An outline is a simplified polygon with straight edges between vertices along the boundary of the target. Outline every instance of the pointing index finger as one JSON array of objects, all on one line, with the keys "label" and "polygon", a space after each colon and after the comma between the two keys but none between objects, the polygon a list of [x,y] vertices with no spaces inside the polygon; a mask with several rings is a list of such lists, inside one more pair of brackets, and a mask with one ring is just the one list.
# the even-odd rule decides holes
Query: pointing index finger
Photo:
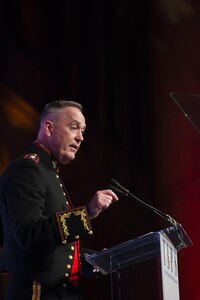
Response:
[{"label": "pointing index finger", "polygon": [[109,190],[106,190],[107,194],[109,194],[113,199],[113,201],[116,201],[120,199],[118,197],[111,189],[107,189]]}]

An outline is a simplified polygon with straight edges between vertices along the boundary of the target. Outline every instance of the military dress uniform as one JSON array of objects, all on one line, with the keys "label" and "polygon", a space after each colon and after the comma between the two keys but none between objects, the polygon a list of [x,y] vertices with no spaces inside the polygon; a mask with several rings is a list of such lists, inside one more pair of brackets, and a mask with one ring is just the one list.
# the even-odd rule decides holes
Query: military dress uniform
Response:
[{"label": "military dress uniform", "polygon": [[7,299],[35,300],[40,299],[62,299],[62,295],[68,294],[68,299],[78,299],[79,289],[78,282],[80,262],[80,240],[93,234],[87,211],[85,206],[74,208],[68,196],[65,188],[58,171],[59,167],[57,162],[53,160],[49,151],[40,144],[33,142],[27,152],[11,164],[4,173],[0,181],[0,208],[4,233],[4,240],[3,253],[1,259],[1,269],[9,271],[13,274],[11,281]]}]

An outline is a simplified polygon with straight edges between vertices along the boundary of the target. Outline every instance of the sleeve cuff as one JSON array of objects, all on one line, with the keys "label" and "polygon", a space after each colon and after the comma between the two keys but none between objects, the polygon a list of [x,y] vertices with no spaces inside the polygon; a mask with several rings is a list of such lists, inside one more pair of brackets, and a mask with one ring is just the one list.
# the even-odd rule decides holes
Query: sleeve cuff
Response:
[{"label": "sleeve cuff", "polygon": [[81,207],[56,213],[56,217],[59,230],[62,243],[64,244],[72,242],[75,240],[82,239],[89,236],[93,235],[92,227],[91,226],[87,212],[86,206],[82,206],[84,207]]}]

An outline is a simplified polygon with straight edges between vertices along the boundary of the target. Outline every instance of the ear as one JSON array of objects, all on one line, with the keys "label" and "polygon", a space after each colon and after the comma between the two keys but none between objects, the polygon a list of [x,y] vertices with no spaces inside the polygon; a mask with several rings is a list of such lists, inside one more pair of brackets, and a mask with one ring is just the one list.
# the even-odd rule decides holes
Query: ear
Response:
[{"label": "ear", "polygon": [[52,134],[54,126],[52,122],[50,121],[46,121],[45,126],[45,131],[46,133],[49,137],[53,135]]}]

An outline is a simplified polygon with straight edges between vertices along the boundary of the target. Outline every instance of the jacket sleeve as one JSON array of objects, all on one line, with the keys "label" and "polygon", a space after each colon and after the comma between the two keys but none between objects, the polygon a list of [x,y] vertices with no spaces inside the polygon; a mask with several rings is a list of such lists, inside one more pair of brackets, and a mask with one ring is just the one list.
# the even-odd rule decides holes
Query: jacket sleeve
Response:
[{"label": "jacket sleeve", "polygon": [[80,207],[76,209],[69,210],[58,212],[50,216],[45,216],[43,213],[45,205],[45,198],[46,184],[45,179],[39,167],[34,161],[28,160],[22,160],[7,174],[10,176],[4,176],[1,183],[2,187],[2,199],[4,210],[4,216],[7,220],[6,222],[11,229],[13,236],[21,247],[28,250],[45,248],[46,247],[60,245],[72,242],[77,239],[82,239],[92,234],[91,226],[88,217],[86,207]]}]

